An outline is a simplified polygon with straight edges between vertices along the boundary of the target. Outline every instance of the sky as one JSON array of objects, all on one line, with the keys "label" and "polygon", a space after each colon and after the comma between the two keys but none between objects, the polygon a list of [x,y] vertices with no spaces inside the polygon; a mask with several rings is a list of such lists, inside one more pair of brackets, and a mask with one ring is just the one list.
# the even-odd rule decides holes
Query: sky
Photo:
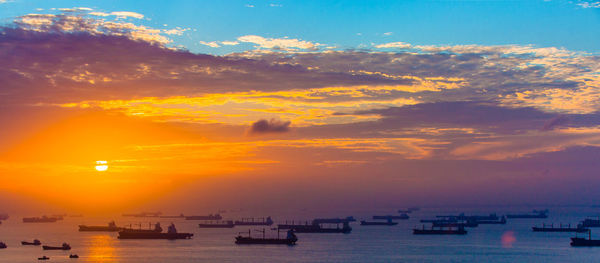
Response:
[{"label": "sky", "polygon": [[221,208],[331,208],[484,205],[595,205],[598,198],[600,142],[600,1],[147,1],[142,5],[137,1],[40,1],[0,0],[0,169],[0,198],[14,200],[4,210],[48,209],[93,212],[110,212],[144,208],[211,211]]}]

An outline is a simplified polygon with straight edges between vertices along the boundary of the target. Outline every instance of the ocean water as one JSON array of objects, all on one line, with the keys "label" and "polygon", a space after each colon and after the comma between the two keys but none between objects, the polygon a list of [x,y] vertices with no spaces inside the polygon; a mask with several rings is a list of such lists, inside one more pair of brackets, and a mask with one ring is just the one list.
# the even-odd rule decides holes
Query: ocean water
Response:
[{"label": "ocean water", "polygon": [[[118,216],[70,218],[54,223],[21,223],[22,216],[14,215],[0,226],[0,240],[8,245],[8,249],[0,249],[0,262],[37,262],[37,258],[45,255],[51,258],[48,262],[600,262],[600,248],[575,248],[568,245],[574,233],[533,233],[530,226],[546,223],[570,223],[574,225],[585,217],[599,214],[598,208],[572,207],[550,208],[549,219],[509,219],[507,225],[481,225],[476,228],[467,228],[469,234],[462,236],[413,236],[411,229],[420,226],[419,220],[441,214],[487,214],[494,212],[501,214],[512,212],[529,212],[532,208],[425,208],[411,214],[410,220],[398,220],[399,224],[395,226],[360,226],[358,222],[352,223],[353,231],[349,234],[297,234],[299,240],[296,246],[274,245],[234,245],[234,237],[240,232],[247,233],[248,229],[260,229],[264,227],[236,227],[232,229],[201,229],[197,227],[198,221],[187,221],[183,219],[130,218]],[[119,240],[116,233],[88,232],[78,232],[78,224],[103,225],[114,219],[120,226],[139,223],[148,228],[148,222],[160,221],[164,229],[173,221],[180,232],[192,232],[195,236],[190,240]],[[316,217],[345,217],[351,215],[358,219],[369,219],[373,215],[397,214],[395,209],[380,209],[376,211],[315,211],[301,210],[270,214],[277,223],[286,219],[305,220]],[[30,241],[36,238],[48,245],[59,245],[66,241],[74,248],[70,251],[43,251],[41,247],[20,245],[20,241]],[[249,216],[262,217],[267,215],[245,212],[223,213],[224,219],[236,219]],[[592,233],[592,237],[600,239],[600,228]],[[80,259],[68,259],[70,253],[78,254]],[[267,236],[276,236],[277,232],[267,229]],[[263,234],[254,232],[257,236]]]}]

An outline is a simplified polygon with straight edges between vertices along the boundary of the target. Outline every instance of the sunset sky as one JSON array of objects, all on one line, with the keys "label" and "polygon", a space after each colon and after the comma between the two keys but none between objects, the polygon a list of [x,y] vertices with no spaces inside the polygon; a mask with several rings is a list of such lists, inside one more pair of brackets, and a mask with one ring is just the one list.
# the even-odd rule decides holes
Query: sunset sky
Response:
[{"label": "sunset sky", "polygon": [[17,210],[40,206],[73,211],[118,211],[146,208],[185,210],[250,207],[337,207],[561,204],[594,205],[600,197],[600,1],[286,1],[137,1],[46,1],[0,0],[0,198],[13,200],[7,209]]}]

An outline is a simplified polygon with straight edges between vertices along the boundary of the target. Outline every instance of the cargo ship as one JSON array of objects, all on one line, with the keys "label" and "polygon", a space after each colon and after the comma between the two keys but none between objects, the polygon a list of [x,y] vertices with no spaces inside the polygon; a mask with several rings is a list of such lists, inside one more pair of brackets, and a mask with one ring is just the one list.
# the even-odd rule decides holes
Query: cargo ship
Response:
[{"label": "cargo ship", "polygon": [[572,236],[570,245],[576,247],[593,247],[600,246],[600,240],[595,240],[591,239],[591,232],[592,231],[588,230],[588,238],[573,237]]},{"label": "cargo ship", "polygon": [[587,218],[580,222],[580,224],[581,226],[586,228],[591,227],[600,227],[600,219],[591,219]]},{"label": "cargo ship", "polygon": [[389,215],[381,216],[373,216],[372,219],[377,220],[389,220],[387,219],[394,220],[405,220],[409,219],[409,216],[406,214],[402,214],[398,216]]},{"label": "cargo ship", "polygon": [[242,220],[237,220],[233,223],[236,225],[244,225],[249,226],[247,225],[261,226],[259,225],[265,226],[269,226],[273,224],[274,223],[270,216],[269,216],[265,218],[257,218],[259,219],[251,218],[242,218]]},{"label": "cargo ship", "polygon": [[393,222],[392,219],[387,219],[387,221],[366,221],[362,220],[360,223],[360,225],[367,226],[380,225],[391,226],[396,225],[399,223],[397,222]]},{"label": "cargo ship", "polygon": [[0,242],[0,249],[4,249],[8,247],[7,246],[4,242]]},{"label": "cargo ship", "polygon": [[186,215],[185,220],[222,220],[222,216],[219,214],[208,214],[210,215],[202,216],[187,216]]},{"label": "cargo ship", "polygon": [[145,212],[130,214],[124,214],[121,216],[128,217],[159,217],[163,213],[159,211],[156,212]]},{"label": "cargo ship", "polygon": [[116,224],[114,221],[110,221],[107,226],[95,226],[79,225],[79,231],[84,232],[88,231],[107,232],[116,232],[121,230],[124,229],[124,228],[116,226]]},{"label": "cargo ship", "polygon": [[279,224],[277,229],[291,229],[295,231],[293,232],[300,233],[346,233],[344,234],[350,233],[353,229],[349,226],[349,222],[347,221],[342,222],[342,226],[341,229],[337,223],[335,228],[329,227],[323,227],[322,224],[332,224],[330,223],[319,223],[319,221],[314,222],[314,219],[312,224]]},{"label": "cargo ship", "polygon": [[298,239],[293,230],[288,230],[286,238],[279,238],[279,231],[277,238],[266,238],[264,229],[261,231],[263,234],[262,238],[251,237],[251,230],[248,231],[248,236],[246,237],[239,235],[234,239],[236,239],[235,244],[261,244],[265,245],[267,244],[290,245],[295,245]]},{"label": "cargo ship", "polygon": [[21,220],[25,223],[52,223],[57,221],[58,219],[54,217],[51,217],[44,216],[40,217],[34,217],[24,218]]},{"label": "cargo ship", "polygon": [[42,246],[43,250],[71,250],[71,246],[68,243],[64,243],[60,246],[45,246],[47,245]]},{"label": "cargo ship", "polygon": [[507,218],[518,219],[524,219],[543,218],[548,218],[548,211],[547,209],[545,210],[533,210],[533,213],[531,214],[507,214],[506,216]]},{"label": "cargo ship", "polygon": [[233,221],[229,220],[227,221],[209,221],[204,223],[200,223],[199,226],[199,228],[233,228],[235,225]]},{"label": "cargo ship", "polygon": [[32,241],[34,242],[22,241],[21,244],[24,245],[32,245],[37,246],[41,245],[41,241],[40,241],[36,239],[34,240]]},{"label": "cargo ship", "polygon": [[191,233],[178,233],[173,223],[168,227],[168,231],[165,233],[163,233],[159,223],[155,224],[155,229],[150,230],[130,229],[126,229],[119,231],[118,239],[167,239],[171,240],[178,239],[190,239],[194,235]]},{"label": "cargo ship", "polygon": [[416,229],[418,228],[413,229],[413,234],[416,235],[463,235],[467,234],[467,232],[464,228],[463,226],[460,226],[455,229],[454,230],[451,226],[446,229],[442,227],[437,228],[432,226],[431,229],[425,229],[425,228],[424,224],[422,229]]},{"label": "cargo ship", "polygon": [[164,215],[164,216],[162,215],[158,217],[160,218],[185,218],[184,214],[182,213],[178,215]]},{"label": "cargo ship", "polygon": [[564,227],[561,223],[558,227],[554,227],[552,223],[549,227],[543,223],[542,227],[533,226],[532,229],[533,232],[569,232],[582,233],[586,233],[590,231],[588,228],[582,227],[582,225],[577,225],[577,227],[573,227],[569,224],[565,226]]}]

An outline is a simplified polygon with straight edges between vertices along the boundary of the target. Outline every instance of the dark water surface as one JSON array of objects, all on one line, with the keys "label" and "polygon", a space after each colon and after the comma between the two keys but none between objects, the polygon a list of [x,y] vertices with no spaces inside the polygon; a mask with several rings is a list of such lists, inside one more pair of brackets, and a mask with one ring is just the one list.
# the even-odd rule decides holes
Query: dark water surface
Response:
[{"label": "dark water surface", "polygon": [[[575,233],[533,233],[530,226],[543,223],[570,223],[574,225],[587,216],[600,214],[599,208],[571,207],[550,208],[549,219],[509,219],[507,225],[481,225],[476,228],[468,228],[469,233],[464,236],[412,236],[412,228],[421,226],[418,220],[440,214],[456,214],[460,212],[475,214],[530,212],[532,208],[518,208],[463,208],[459,209],[437,208],[426,208],[412,214],[410,220],[398,220],[399,224],[395,226],[360,226],[358,222],[352,223],[353,231],[349,234],[298,234],[299,240],[296,246],[250,245],[234,245],[234,237],[240,232],[247,232],[250,227],[236,227],[232,229],[201,229],[196,226],[199,221],[187,221],[183,219],[130,218],[120,216],[106,217],[86,217],[78,218],[68,217],[56,223],[40,223],[26,224],[21,222],[22,216],[14,215],[0,226],[0,241],[5,242],[9,248],[0,250],[0,262],[37,262],[36,258],[45,255],[52,259],[47,262],[600,262],[600,248],[574,248],[569,245],[570,239]],[[78,232],[78,224],[103,225],[114,218],[119,226],[142,222],[145,228],[149,222],[160,221],[164,229],[173,221],[180,232],[192,232],[195,236],[190,240],[119,240],[116,233],[88,232]],[[373,215],[396,214],[394,209],[373,211],[292,211],[270,214],[277,223],[287,219],[308,219],[316,217],[343,217],[351,215],[358,219],[369,219]],[[59,245],[66,241],[74,248],[70,251],[43,251],[41,247],[21,246],[20,241],[30,241],[36,238],[48,245]],[[223,214],[225,219],[237,219],[243,216],[261,217],[267,215],[245,212]],[[70,253],[78,254],[80,259],[68,259]],[[600,240],[600,228],[592,236]],[[277,235],[275,230],[267,235]]]}]

